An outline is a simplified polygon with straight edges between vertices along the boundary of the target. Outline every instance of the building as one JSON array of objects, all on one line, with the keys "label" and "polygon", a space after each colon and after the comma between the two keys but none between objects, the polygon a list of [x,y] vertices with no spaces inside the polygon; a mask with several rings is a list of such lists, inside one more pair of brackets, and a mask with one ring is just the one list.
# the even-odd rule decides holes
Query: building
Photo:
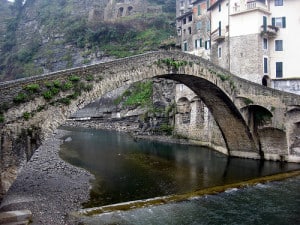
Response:
[{"label": "building", "polygon": [[211,61],[229,70],[234,74],[254,82],[267,86],[282,90],[300,94],[300,67],[297,66],[297,60],[300,56],[298,49],[300,49],[300,44],[297,40],[300,33],[300,16],[299,12],[300,8],[300,1],[293,0],[219,0],[209,7],[211,22]]},{"label": "building", "polygon": [[210,51],[210,13],[207,9],[211,2],[216,1],[208,0],[176,0],[176,20],[178,39],[178,43],[181,47],[183,51],[200,56],[204,58],[209,59]]},{"label": "building", "polygon": [[[177,10],[176,21],[178,37],[178,43],[185,52],[203,57],[243,78],[269,87],[300,94],[300,69],[296,61],[299,57],[300,43],[297,39],[300,34],[300,0],[193,0],[176,0],[176,6]],[[220,131],[211,113],[202,101],[189,88],[182,84],[176,84],[176,99],[175,132],[180,136],[185,136],[194,141],[214,148],[223,153],[226,147]]]}]

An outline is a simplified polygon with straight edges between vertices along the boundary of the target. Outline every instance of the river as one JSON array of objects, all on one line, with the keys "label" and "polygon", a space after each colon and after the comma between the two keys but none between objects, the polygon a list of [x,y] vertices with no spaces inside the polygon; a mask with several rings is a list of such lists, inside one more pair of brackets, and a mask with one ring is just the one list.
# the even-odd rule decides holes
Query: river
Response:
[{"label": "river", "polygon": [[[86,169],[95,175],[89,201],[84,203],[84,207],[94,207],[173,194],[180,194],[206,188],[234,183],[258,177],[299,169],[300,165],[247,159],[231,158],[212,150],[203,147],[164,143],[145,140],[136,140],[127,134],[113,131],[73,128],[68,128],[71,132],[68,136],[70,141],[64,143],[61,147],[60,156],[72,164]],[[294,224],[290,222],[299,220],[299,197],[300,178],[294,178],[284,181],[270,184],[263,184],[243,189],[238,189],[212,196],[206,196],[183,202],[139,209],[123,212],[112,212],[88,219],[88,224],[263,224]],[[269,223],[264,222],[270,219]]]}]

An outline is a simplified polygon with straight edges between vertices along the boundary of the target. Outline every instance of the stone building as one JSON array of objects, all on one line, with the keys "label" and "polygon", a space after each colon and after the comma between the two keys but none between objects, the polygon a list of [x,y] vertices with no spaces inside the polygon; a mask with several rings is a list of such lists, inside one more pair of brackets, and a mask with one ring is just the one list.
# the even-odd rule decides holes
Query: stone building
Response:
[{"label": "stone building", "polygon": [[[177,108],[175,118],[175,133],[180,136],[185,137],[202,145],[210,146],[216,149],[224,149],[225,145],[221,133],[208,109],[202,101],[189,88],[182,84],[176,84],[175,99]],[[176,0],[176,24],[178,37],[177,44],[181,46],[182,51],[197,55],[210,60],[210,13],[207,9],[214,0]]]},{"label": "stone building", "polygon": [[210,18],[209,13],[207,9],[211,1],[202,0],[198,0],[194,1],[190,0],[180,0],[176,2],[176,22],[178,38],[178,45],[180,45],[183,51],[200,56],[204,58],[209,59],[210,50]]},{"label": "stone building", "polygon": [[160,6],[150,6],[147,0],[109,0],[109,1],[104,11],[104,20],[107,21],[111,21],[124,17],[136,14],[155,13],[161,13],[162,11],[162,7]]}]

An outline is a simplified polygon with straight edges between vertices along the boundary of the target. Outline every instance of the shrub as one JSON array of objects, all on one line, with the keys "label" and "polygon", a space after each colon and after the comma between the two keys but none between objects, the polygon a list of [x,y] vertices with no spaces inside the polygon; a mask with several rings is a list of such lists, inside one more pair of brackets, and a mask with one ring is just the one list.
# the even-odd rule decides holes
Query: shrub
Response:
[{"label": "shrub", "polygon": [[53,96],[58,94],[60,91],[58,88],[54,87],[53,86],[50,90]]},{"label": "shrub", "polygon": [[173,127],[167,124],[161,124],[159,128],[160,131],[166,133],[167,135],[171,135],[173,131]]},{"label": "shrub", "polygon": [[93,75],[87,75],[85,79],[87,80],[85,81],[93,81],[94,79]]},{"label": "shrub", "polygon": [[23,88],[30,93],[36,93],[40,90],[40,86],[37,84],[29,84]]},{"label": "shrub", "polygon": [[51,88],[53,85],[54,84],[48,81],[46,81],[45,83],[44,81],[44,85],[48,88]]},{"label": "shrub", "polygon": [[53,83],[54,87],[59,88],[63,87],[62,86],[61,81],[60,80],[57,80],[53,81]]},{"label": "shrub", "polygon": [[58,101],[61,103],[66,104],[64,105],[69,105],[71,102],[72,101],[68,98],[62,98]]},{"label": "shrub", "polygon": [[71,81],[68,81],[64,83],[62,87],[63,90],[65,91],[69,90],[73,88],[73,85]]},{"label": "shrub", "polygon": [[53,98],[53,94],[52,94],[51,90],[47,90],[49,91],[42,92],[44,93],[42,94],[45,99],[48,100],[52,99]]},{"label": "shrub", "polygon": [[72,94],[67,96],[67,98],[72,99],[77,99],[78,97],[79,95],[80,97],[80,93],[76,92],[75,92]]},{"label": "shrub", "polygon": [[5,119],[3,114],[0,114],[0,123],[4,123]]},{"label": "shrub", "polygon": [[244,102],[246,105],[253,104],[254,103],[251,99],[247,98],[246,99],[245,97]]},{"label": "shrub", "polygon": [[69,81],[74,82],[78,82],[80,79],[80,77],[75,75],[71,75],[69,78]]},{"label": "shrub", "polygon": [[23,117],[25,120],[29,120],[29,119],[31,115],[29,112],[25,112],[23,113]]},{"label": "shrub", "polygon": [[18,104],[26,102],[28,99],[28,98],[27,94],[20,92],[22,93],[20,93],[13,99],[14,103]]}]

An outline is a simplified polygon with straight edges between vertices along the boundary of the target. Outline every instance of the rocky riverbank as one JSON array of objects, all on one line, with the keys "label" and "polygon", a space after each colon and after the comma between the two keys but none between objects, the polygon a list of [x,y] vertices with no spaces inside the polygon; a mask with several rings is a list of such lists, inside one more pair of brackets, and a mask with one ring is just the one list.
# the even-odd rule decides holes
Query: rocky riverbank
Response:
[{"label": "rocky riverbank", "polygon": [[52,137],[45,141],[43,145],[37,149],[30,161],[24,166],[2,202],[0,209],[2,212],[6,211],[27,209],[31,211],[33,215],[32,222],[33,225],[44,225],[55,224],[65,225],[76,223],[68,218],[68,213],[80,209],[83,202],[87,201],[89,197],[90,181],[93,177],[91,174],[84,170],[73,166],[63,161],[59,156],[59,146],[64,140],[60,139],[69,133],[63,130],[57,130]]},{"label": "rocky riverbank", "polygon": [[[69,213],[80,209],[83,202],[87,201],[89,197],[90,181],[94,177],[90,173],[82,169],[73,166],[62,160],[59,156],[60,145],[64,142],[63,137],[67,137],[69,131],[63,130],[57,130],[52,137],[46,140],[36,151],[28,163],[24,166],[2,202],[0,212],[25,209],[31,211],[33,215],[32,225],[57,224],[62,225],[77,224],[68,215]],[[188,140],[172,138],[171,136],[158,135],[154,135],[149,129],[143,130],[139,123],[124,121],[105,122],[103,121],[67,121],[65,127],[78,127],[94,129],[106,129],[132,133],[134,138],[138,138],[149,139],[159,141],[186,144],[191,144]]]}]

